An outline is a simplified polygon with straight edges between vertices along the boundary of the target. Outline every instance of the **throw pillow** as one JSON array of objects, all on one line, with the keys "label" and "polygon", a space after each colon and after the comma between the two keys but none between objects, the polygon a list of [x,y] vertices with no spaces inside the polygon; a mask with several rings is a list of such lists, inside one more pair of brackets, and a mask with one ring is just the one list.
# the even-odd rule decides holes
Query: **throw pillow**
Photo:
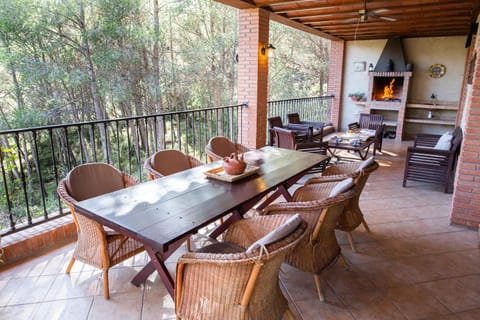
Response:
[{"label": "throw pillow", "polygon": [[434,147],[434,149],[443,150],[450,150],[451,146],[451,142],[453,137],[450,132],[445,132],[439,139]]},{"label": "throw pillow", "polygon": [[329,195],[329,197],[333,197],[336,196],[341,193],[348,190],[354,186],[353,179],[354,178],[347,178],[338,183],[331,191]]},{"label": "throw pillow", "polygon": [[374,156],[370,156],[370,157],[363,161],[362,162],[358,168],[357,170],[363,170],[371,165],[375,162],[375,160]]},{"label": "throw pillow", "polygon": [[299,214],[295,214],[286,221],[286,222],[270,232],[266,235],[256,241],[247,248],[246,253],[251,252],[256,249],[263,246],[267,246],[267,245],[275,242],[287,236],[295,230],[301,222],[303,220]]}]

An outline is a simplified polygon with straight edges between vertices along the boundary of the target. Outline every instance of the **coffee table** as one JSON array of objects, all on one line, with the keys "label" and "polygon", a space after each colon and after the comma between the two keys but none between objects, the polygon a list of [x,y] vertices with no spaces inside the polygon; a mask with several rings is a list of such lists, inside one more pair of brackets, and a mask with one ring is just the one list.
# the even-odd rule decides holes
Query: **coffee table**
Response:
[{"label": "coffee table", "polygon": [[328,150],[330,154],[338,159],[343,158],[348,158],[350,157],[340,156],[340,151],[345,150],[353,152],[358,154],[361,160],[365,160],[369,152],[371,146],[373,145],[373,155],[375,156],[376,152],[375,143],[374,137],[366,135],[365,136],[354,134],[343,133],[339,133],[336,137],[331,138],[328,143]]}]

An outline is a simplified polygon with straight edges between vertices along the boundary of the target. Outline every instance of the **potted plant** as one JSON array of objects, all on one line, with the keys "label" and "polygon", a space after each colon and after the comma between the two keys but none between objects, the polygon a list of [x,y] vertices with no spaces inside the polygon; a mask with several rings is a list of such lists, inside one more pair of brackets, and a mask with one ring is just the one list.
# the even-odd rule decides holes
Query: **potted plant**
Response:
[{"label": "potted plant", "polygon": [[366,94],[363,92],[353,92],[355,93],[350,93],[348,94],[349,98],[353,101],[366,101]]}]

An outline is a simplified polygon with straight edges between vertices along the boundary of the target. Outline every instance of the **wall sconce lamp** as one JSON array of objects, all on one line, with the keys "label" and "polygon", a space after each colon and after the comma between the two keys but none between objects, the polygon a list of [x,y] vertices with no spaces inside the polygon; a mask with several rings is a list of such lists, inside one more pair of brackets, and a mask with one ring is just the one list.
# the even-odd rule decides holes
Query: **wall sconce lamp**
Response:
[{"label": "wall sconce lamp", "polygon": [[264,55],[268,52],[268,56],[271,57],[273,57],[275,48],[272,44],[268,44],[268,45],[269,46],[265,45],[261,48],[261,54]]}]

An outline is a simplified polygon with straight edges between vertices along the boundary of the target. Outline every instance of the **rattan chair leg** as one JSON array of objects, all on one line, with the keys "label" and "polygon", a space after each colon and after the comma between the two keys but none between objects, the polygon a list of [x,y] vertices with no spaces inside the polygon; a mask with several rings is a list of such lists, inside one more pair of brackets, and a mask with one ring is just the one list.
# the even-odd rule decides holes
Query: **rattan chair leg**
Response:
[{"label": "rattan chair leg", "polygon": [[316,274],[314,274],[314,279],[316,286],[318,296],[320,301],[323,302],[325,301],[324,296],[321,290],[321,284],[320,275]]},{"label": "rattan chair leg", "polygon": [[356,250],[355,246],[351,232],[347,232],[347,237],[351,247],[352,251],[352,252],[356,252]]},{"label": "rattan chair leg", "polygon": [[192,252],[191,247],[191,237],[188,237],[186,241],[186,248],[188,252]]},{"label": "rattan chair leg", "polygon": [[364,218],[362,216],[362,223],[367,232],[370,232],[369,226],[368,225]]},{"label": "rattan chair leg", "polygon": [[295,317],[294,317],[292,312],[290,308],[289,308],[287,304],[287,307],[285,311],[285,314],[289,320],[295,320]]},{"label": "rattan chair leg", "polygon": [[346,261],[345,257],[340,253],[340,254],[338,258],[339,262],[345,270],[349,270],[349,266]]},{"label": "rattan chair leg", "polygon": [[73,256],[70,260],[70,261],[67,267],[66,272],[68,274],[70,273],[71,269],[73,266],[75,262],[75,258]]},{"label": "rattan chair leg", "polygon": [[108,269],[104,269],[106,270],[103,270],[103,279],[104,293],[104,297],[107,301],[109,298],[109,290],[108,273]]}]

